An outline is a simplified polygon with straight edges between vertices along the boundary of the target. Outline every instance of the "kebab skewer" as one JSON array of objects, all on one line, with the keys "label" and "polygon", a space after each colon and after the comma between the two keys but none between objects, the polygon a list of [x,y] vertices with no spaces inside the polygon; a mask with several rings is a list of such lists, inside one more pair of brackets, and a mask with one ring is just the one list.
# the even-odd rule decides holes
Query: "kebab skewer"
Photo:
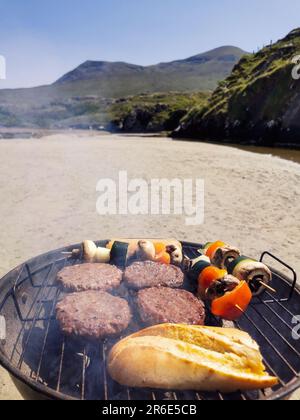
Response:
[{"label": "kebab skewer", "polygon": [[254,296],[257,296],[263,293],[266,289],[273,293],[277,291],[270,286],[272,279],[272,274],[270,270],[266,265],[262,263],[241,255],[240,250],[221,241],[216,241],[218,242],[206,244],[203,251],[205,255],[209,257],[213,265],[221,269],[226,269],[231,274],[239,279],[247,282]]},{"label": "kebab skewer", "polygon": [[63,252],[62,254],[70,257],[76,259],[82,256],[84,260],[89,263],[106,263],[110,262],[111,256],[111,250],[102,247],[98,247],[93,241],[87,240],[82,243],[82,249],[75,249],[70,252]]},{"label": "kebab skewer", "polygon": [[244,256],[241,256],[229,264],[228,269],[229,273],[241,280],[247,281],[253,294],[253,296],[257,296],[264,292],[265,288],[274,293],[277,291],[270,286],[272,279],[272,274],[269,268],[264,264]]},{"label": "kebab skewer", "polygon": [[241,256],[241,251],[237,248],[220,241],[213,243],[207,243],[204,248],[204,254],[210,258],[212,264],[221,269],[227,269],[228,265],[234,260]]},{"label": "kebab skewer", "polygon": [[136,259],[146,261],[152,261],[167,264],[181,265],[183,258],[182,247],[181,243],[175,240],[158,240],[114,239],[109,242],[105,248],[96,246],[95,242],[87,240],[83,242],[82,250],[80,249],[76,249],[71,252],[63,252],[62,254],[76,259],[82,257],[85,262],[106,263],[111,262],[121,266],[125,266],[128,259]]},{"label": "kebab skewer", "polygon": [[228,273],[226,270],[219,269],[211,264],[206,256],[202,256],[190,262],[189,276],[193,279],[198,281],[198,293],[201,298],[210,304],[212,314],[226,320],[233,321],[239,319],[246,311],[252,299],[252,294],[247,282],[241,281]]}]

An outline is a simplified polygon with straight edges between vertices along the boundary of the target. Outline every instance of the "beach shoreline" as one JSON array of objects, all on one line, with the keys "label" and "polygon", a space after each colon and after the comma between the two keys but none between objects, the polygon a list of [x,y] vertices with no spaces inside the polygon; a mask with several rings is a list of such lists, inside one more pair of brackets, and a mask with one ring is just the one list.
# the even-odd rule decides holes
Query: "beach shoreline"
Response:
[{"label": "beach shoreline", "polygon": [[[56,248],[90,239],[103,239],[113,237],[174,237],[195,242],[205,242],[221,239],[242,249],[243,253],[257,259],[266,249],[277,255],[300,272],[299,250],[300,234],[300,164],[275,157],[231,147],[199,142],[187,142],[165,138],[82,132],[67,132],[54,134],[38,139],[0,141],[0,185],[2,232],[0,238],[0,276],[30,258]],[[195,178],[203,179],[205,183],[205,223],[199,226],[186,226],[184,215],[157,216],[99,216],[96,211],[97,192],[96,186],[99,179],[108,178],[116,179],[120,170],[127,170],[129,178],[141,178],[149,182],[154,178],[180,179]],[[0,399],[20,397],[9,380],[7,374],[0,370]]]}]

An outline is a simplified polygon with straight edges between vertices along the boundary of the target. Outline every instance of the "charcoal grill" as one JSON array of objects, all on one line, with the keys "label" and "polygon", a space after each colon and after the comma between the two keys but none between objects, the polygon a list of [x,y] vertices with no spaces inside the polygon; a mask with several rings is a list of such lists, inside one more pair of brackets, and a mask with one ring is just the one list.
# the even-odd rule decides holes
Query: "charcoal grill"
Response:
[{"label": "charcoal grill", "polygon": [[[20,392],[28,399],[39,399],[44,398],[66,400],[74,399],[85,400],[267,400],[284,399],[300,387],[300,342],[292,338],[294,315],[300,315],[300,292],[296,285],[296,271],[267,251],[261,256],[261,260],[271,259],[282,266],[282,271],[272,269],[274,277],[273,284],[277,291],[276,298],[268,292],[253,301],[247,313],[234,325],[238,328],[247,331],[261,346],[265,364],[271,374],[278,376],[280,384],[272,389],[255,392],[240,392],[229,395],[218,393],[172,392],[130,389],[120,386],[110,379],[106,370],[106,361],[109,350],[116,341],[110,340],[97,345],[77,342],[62,335],[54,316],[56,303],[62,295],[56,284],[56,275],[64,266],[74,264],[74,261],[63,254],[81,246],[75,245],[50,252],[33,259],[13,270],[0,281],[0,321],[6,320],[6,337],[0,343],[0,363],[10,374]],[[197,251],[202,245],[184,242],[184,253],[191,258],[198,255]],[[217,319],[212,318],[208,321],[213,325],[220,325]],[[97,246],[104,246],[108,241],[99,241]]]}]

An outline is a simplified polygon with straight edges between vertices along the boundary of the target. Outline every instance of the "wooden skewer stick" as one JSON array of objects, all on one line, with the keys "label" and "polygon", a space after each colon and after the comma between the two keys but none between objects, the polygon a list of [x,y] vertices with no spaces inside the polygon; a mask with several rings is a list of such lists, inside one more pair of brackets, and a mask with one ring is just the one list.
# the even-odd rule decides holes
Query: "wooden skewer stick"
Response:
[{"label": "wooden skewer stick", "polygon": [[235,306],[240,312],[244,313],[244,311],[240,306],[236,304]]},{"label": "wooden skewer stick", "polygon": [[267,284],[261,281],[259,281],[260,284],[271,292],[276,294],[277,292],[277,290],[276,290]]},{"label": "wooden skewer stick", "polygon": [[79,249],[75,249],[71,252],[62,252],[62,255],[73,257],[77,257],[80,256],[80,251]]}]

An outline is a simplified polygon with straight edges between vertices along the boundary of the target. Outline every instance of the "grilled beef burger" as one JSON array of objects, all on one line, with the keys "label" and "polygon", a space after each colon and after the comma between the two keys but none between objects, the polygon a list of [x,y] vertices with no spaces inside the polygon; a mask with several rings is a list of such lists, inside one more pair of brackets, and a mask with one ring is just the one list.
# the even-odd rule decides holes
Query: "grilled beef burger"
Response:
[{"label": "grilled beef burger", "polygon": [[131,320],[131,312],[127,301],[118,297],[115,297],[105,292],[91,291],[76,293],[67,295],[56,307],[56,316],[62,331],[65,335],[70,336],[78,337],[90,340],[97,340],[119,335],[128,327]]},{"label": "grilled beef burger", "polygon": [[177,323],[195,325],[204,325],[205,319],[205,311],[203,302],[199,300],[192,294],[184,290],[174,289],[163,287],[159,287],[157,288],[152,288],[139,291],[137,301],[139,312],[142,320],[147,326],[166,323]]},{"label": "grilled beef burger", "polygon": [[107,264],[88,263],[84,264],[71,266],[66,267],[58,273],[57,280],[64,290],[71,292],[76,292],[92,290],[101,291],[109,291],[119,287],[122,280],[122,271],[115,266]]},{"label": "grilled beef burger", "polygon": [[164,286],[166,287],[177,288],[182,286],[184,282],[184,274],[180,268],[172,265],[163,264],[150,261],[146,261],[142,262],[135,262],[125,270],[124,277],[125,283],[129,288],[137,290],[145,288]]}]

